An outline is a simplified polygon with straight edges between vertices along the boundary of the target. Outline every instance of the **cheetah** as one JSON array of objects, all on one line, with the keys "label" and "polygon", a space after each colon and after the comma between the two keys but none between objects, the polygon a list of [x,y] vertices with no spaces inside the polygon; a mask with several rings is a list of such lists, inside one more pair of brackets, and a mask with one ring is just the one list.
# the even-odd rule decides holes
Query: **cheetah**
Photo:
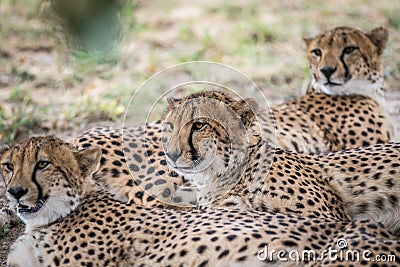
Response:
[{"label": "cheetah", "polygon": [[400,187],[395,181],[400,178],[400,143],[381,144],[318,155],[300,154],[275,148],[267,141],[261,138],[251,127],[253,121],[256,117],[253,111],[257,104],[253,99],[238,100],[232,103],[219,98],[219,93],[213,99],[210,92],[204,97],[205,93],[197,93],[176,101],[170,99],[168,110],[165,115],[163,136],[165,152],[167,160],[174,170],[196,185],[198,205],[227,206],[240,207],[245,209],[270,210],[278,212],[309,216],[333,218],[342,220],[351,219],[371,219],[381,222],[396,234],[400,234]]},{"label": "cheetah", "polygon": [[[98,171],[94,172],[93,179],[99,187],[113,195],[116,199],[127,202],[133,201],[134,203],[146,206],[154,203],[155,197],[162,202],[169,202],[177,188],[184,183],[184,177],[178,174],[173,170],[169,168],[158,136],[161,134],[161,120],[148,124],[144,127],[138,127],[127,130],[108,127],[94,128],[84,133],[73,142],[73,145],[79,149],[83,149],[96,146],[101,148],[102,154],[100,161],[100,167]],[[146,189],[146,194],[141,188]]]},{"label": "cheetah", "polygon": [[[323,256],[324,248],[333,244],[339,235],[367,239],[374,243],[373,247],[348,240],[353,249],[370,249],[374,256],[389,253],[394,256],[400,248],[400,241],[393,239],[390,234],[382,225],[367,221],[340,222],[327,219],[315,219],[269,212],[251,211],[217,208],[178,210],[124,203],[117,200],[97,187],[90,178],[90,174],[98,168],[101,156],[101,149],[93,147],[82,150],[76,150],[69,144],[53,136],[43,136],[23,141],[6,150],[0,158],[1,167],[0,172],[7,185],[7,197],[19,216],[26,224],[25,234],[19,237],[14,243],[8,256],[7,265],[11,267],[28,266],[219,266],[296,266],[312,263]],[[282,260],[283,256],[288,256],[294,249],[300,253],[307,250],[315,251],[314,257],[295,260]],[[276,251],[281,254],[266,254],[268,251]]]},{"label": "cheetah", "polygon": [[337,27],[310,38],[303,38],[307,48],[307,55],[310,71],[312,75],[312,90],[318,93],[323,93],[329,95],[362,95],[370,97],[374,99],[383,101],[384,92],[382,88],[383,75],[380,57],[383,53],[388,40],[388,30],[382,27],[379,27],[365,33],[357,29],[350,27]]},{"label": "cheetah", "polygon": [[[118,200],[149,206],[170,205],[207,205],[249,209],[347,221],[354,218],[371,219],[384,223],[394,233],[398,232],[399,205],[398,186],[394,181],[399,174],[399,143],[381,144],[320,155],[299,154],[273,147],[268,140],[263,140],[252,122],[255,118],[254,113],[249,110],[241,117],[225,110],[232,110],[229,106],[246,107],[240,100],[233,102],[218,91],[208,91],[190,95],[182,99],[170,99],[170,105],[163,121],[164,127],[160,127],[156,124],[149,124],[148,131],[143,126],[140,133],[132,130],[137,128],[125,129],[118,133],[112,128],[91,130],[79,138],[74,145],[79,149],[97,146],[103,148],[100,169],[92,175],[96,181],[108,191],[114,191],[122,197]],[[200,147],[203,138],[215,141],[216,150],[209,152],[223,155],[213,163],[221,165],[214,168],[211,163],[206,172],[214,169],[215,173],[196,172],[184,171],[184,163],[188,166],[203,159],[197,151],[202,151]],[[214,117],[210,112],[214,110],[218,116],[229,116],[218,119],[230,125],[238,125],[239,129],[229,129],[231,136],[242,136],[244,140],[236,140],[236,146],[250,147],[239,156],[226,153],[225,149],[230,147],[230,140],[221,140],[227,136],[226,127],[219,127],[211,120],[212,127],[197,123],[200,117]],[[195,140],[191,140],[192,127],[204,128]],[[230,179],[222,180],[218,170]],[[131,175],[123,175],[127,170]],[[209,184],[209,178],[215,180]],[[119,174],[112,177],[110,173]],[[241,122],[248,128],[243,128]],[[188,181],[194,185],[188,186]],[[245,132],[246,136],[239,134]]]},{"label": "cheetah", "polygon": [[308,93],[300,97],[278,105],[272,108],[272,115],[268,120],[274,119],[276,124],[276,131],[277,145],[284,149],[299,152],[321,152],[336,151],[363,146],[389,142],[393,134],[393,127],[390,117],[385,110],[384,92],[382,88],[383,78],[381,56],[386,46],[388,39],[388,32],[385,28],[379,27],[365,33],[357,29],[349,27],[336,27],[311,38],[305,38],[309,67],[312,77],[312,85]]}]

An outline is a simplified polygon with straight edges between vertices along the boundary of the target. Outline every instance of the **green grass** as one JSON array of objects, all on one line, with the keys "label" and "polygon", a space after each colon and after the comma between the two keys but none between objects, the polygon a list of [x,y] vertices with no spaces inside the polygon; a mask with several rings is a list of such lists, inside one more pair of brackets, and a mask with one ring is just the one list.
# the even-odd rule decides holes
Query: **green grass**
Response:
[{"label": "green grass", "polygon": [[10,143],[23,132],[29,132],[31,128],[32,128],[40,124],[42,120],[43,109],[39,107],[36,102],[32,99],[30,91],[22,87],[21,85],[16,85],[18,86],[13,87],[10,93],[9,101],[10,101],[12,106],[10,110],[7,110],[3,108],[0,108],[0,137]]},{"label": "green grass", "polygon": [[0,225],[0,240],[4,239],[8,234],[10,231],[9,225],[5,223],[2,225]]},{"label": "green grass", "polygon": [[249,1],[244,5],[240,5],[235,3],[231,1],[224,1],[221,3],[219,3],[215,5],[208,7],[208,11],[211,13],[220,13],[230,20],[234,20],[243,18],[252,17],[258,15],[258,10],[257,5],[255,1]]},{"label": "green grass", "polygon": [[108,120],[115,121],[119,119],[125,111],[125,105],[119,101],[115,99],[109,99],[102,97],[90,97],[87,95],[83,95],[72,105],[70,105],[63,110],[63,114],[65,119],[73,124],[78,125],[82,123],[85,119],[103,120],[107,121]]},{"label": "green grass", "polygon": [[400,28],[400,8],[394,9],[385,10],[384,13],[387,18],[389,25],[395,29],[395,30],[399,30]]}]

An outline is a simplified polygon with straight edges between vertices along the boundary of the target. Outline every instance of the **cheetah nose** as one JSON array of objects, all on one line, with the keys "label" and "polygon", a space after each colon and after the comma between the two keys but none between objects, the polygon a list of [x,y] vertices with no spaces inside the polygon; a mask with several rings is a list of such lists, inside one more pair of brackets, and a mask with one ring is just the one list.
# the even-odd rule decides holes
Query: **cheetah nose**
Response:
[{"label": "cheetah nose", "polygon": [[16,200],[18,200],[24,195],[28,192],[28,189],[25,189],[19,186],[15,187],[12,187],[7,190],[9,194],[10,193]]},{"label": "cheetah nose", "polygon": [[325,77],[329,79],[330,77],[337,69],[335,66],[335,68],[328,66],[326,67],[324,67],[320,69],[320,72],[324,74]]},{"label": "cheetah nose", "polygon": [[175,152],[168,152],[166,153],[167,157],[168,157],[173,161],[171,162],[176,162],[176,161],[180,156],[181,154],[177,152],[173,151]]}]

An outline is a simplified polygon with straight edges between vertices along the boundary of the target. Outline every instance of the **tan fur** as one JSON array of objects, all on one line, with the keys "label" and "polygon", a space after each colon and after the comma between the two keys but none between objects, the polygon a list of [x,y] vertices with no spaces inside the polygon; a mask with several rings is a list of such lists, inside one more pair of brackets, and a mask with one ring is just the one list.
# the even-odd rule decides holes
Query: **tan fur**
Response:
[{"label": "tan fur", "polygon": [[[388,142],[393,135],[393,126],[390,118],[385,110],[385,106],[379,105],[374,99],[360,95],[329,95],[321,93],[310,92],[305,95],[273,107],[272,113],[269,117],[264,113],[259,114],[261,122],[275,120],[275,129],[276,145],[286,150],[298,152],[313,153],[328,152]],[[272,131],[271,126],[265,135]],[[264,132],[267,129],[263,127]]]},{"label": "tan fur", "polygon": [[[383,70],[381,62],[381,56],[386,46],[388,38],[388,31],[381,27],[366,33],[351,27],[336,27],[314,37],[304,39],[307,47],[307,56],[312,77],[312,86],[310,91],[305,95],[273,107],[269,120],[274,119],[276,124],[276,142],[277,146],[290,151],[312,153],[335,151],[390,141],[394,131],[391,119],[386,110],[387,106],[382,88],[383,78]],[[260,113],[262,120],[267,120],[267,114]]]},{"label": "tan fur", "polygon": [[[53,137],[47,138],[33,138],[9,150],[2,159],[2,165],[14,164],[19,173],[20,165],[26,174],[32,174],[38,166],[38,155],[56,165],[43,170],[43,174],[37,175],[37,182],[41,184],[43,178],[50,182],[44,191],[51,196],[55,192],[61,199],[68,199],[69,191],[64,190],[66,185],[72,192],[76,192],[76,205],[67,210],[60,218],[53,218],[46,223],[32,227],[14,243],[8,256],[8,267],[69,266],[109,266],[113,267],[136,266],[295,266],[313,262],[314,258],[297,261],[279,259],[294,249],[301,254],[306,250],[315,250],[315,259],[322,257],[324,249],[335,248],[337,237],[344,235],[352,249],[365,250],[372,250],[371,257],[384,253],[395,254],[400,248],[400,242],[395,240],[381,225],[368,221],[355,221],[350,223],[326,219],[314,219],[267,212],[247,211],[217,208],[201,210],[193,209],[183,211],[126,204],[114,199],[91,183],[89,177],[82,177],[94,171],[99,160],[98,153],[94,148],[76,152],[67,144]],[[32,182],[32,175],[20,175],[15,181],[11,175],[11,185],[24,187]],[[35,200],[39,198],[38,191],[33,190],[30,194]],[[371,242],[353,242],[354,238],[371,240]],[[333,259],[333,263],[340,263],[339,259]],[[95,186],[89,190],[85,190],[89,186]]]},{"label": "tan fur", "polygon": [[[235,117],[231,115],[231,104],[222,104],[217,107],[212,104],[220,96],[216,94],[214,100],[211,93],[206,97],[200,95],[195,103],[192,98],[183,99],[166,113],[165,123],[171,125],[174,131],[165,136],[167,140],[166,154],[174,168],[198,187],[198,205],[233,206],[248,209],[271,210],[311,216],[345,219],[373,219],[384,224],[396,234],[400,228],[400,187],[395,182],[396,178],[400,178],[400,144],[392,143],[338,152],[320,156],[291,153],[275,148],[267,141],[263,140],[250,128],[251,124],[241,129],[241,122],[254,120],[254,115],[243,114],[239,108]],[[192,166],[195,175],[186,171],[185,167],[175,164],[180,158],[170,158],[171,154],[181,153],[181,144],[189,145],[194,151],[201,151],[205,140],[213,140],[219,149],[211,150],[204,149],[202,155],[194,158],[189,149],[186,166]],[[203,168],[196,167],[199,161],[211,158],[215,159]],[[198,121],[202,120],[205,125],[199,131],[192,131]],[[243,142],[237,147],[234,142],[237,136],[252,142]],[[215,123],[216,118],[223,118],[223,124]],[[219,134],[222,129],[230,134],[225,135]],[[220,168],[219,162],[225,162],[225,168]],[[182,124],[184,129],[192,130],[181,130]]]},{"label": "tan fur", "polygon": [[[210,91],[194,94],[182,99],[175,99],[165,115],[164,121],[149,124],[145,127],[124,129],[124,141],[122,147],[120,131],[112,128],[90,130],[75,141],[80,148],[95,146],[103,147],[102,163],[99,171],[93,176],[107,191],[130,196],[131,202],[149,206],[160,205],[160,201],[177,205],[200,205],[222,198],[212,205],[219,205],[268,210],[319,217],[347,219],[355,214],[349,210],[345,211],[345,203],[351,205],[353,191],[342,196],[347,189],[338,188],[332,182],[349,178],[334,174],[332,181],[326,180],[333,175],[320,166],[320,160],[314,156],[293,153],[271,148],[271,141],[261,139],[256,125],[242,122],[254,120],[254,115],[246,112],[234,115],[231,107],[235,103],[243,103],[217,91]],[[394,160],[381,152],[379,145],[354,150],[360,158],[371,150],[382,155],[378,164],[385,166],[385,172],[397,172],[398,167],[392,165]],[[338,152],[335,158],[339,163],[331,159],[323,165],[340,164],[343,170],[349,170],[349,176],[358,169],[363,168],[363,162],[354,163],[346,159],[348,152],[342,153]],[[199,153],[192,158],[189,140],[191,126],[200,119],[209,125],[192,136],[191,143]],[[180,168],[190,166],[201,158],[214,159],[200,171],[196,169],[190,174]],[[342,105],[353,104],[355,100],[347,96],[325,96],[320,104],[325,104],[333,98],[343,103],[343,98],[350,98]],[[380,212],[395,220],[398,213]],[[231,145],[233,141],[239,144],[247,144],[251,146],[236,146],[236,152]],[[395,156],[397,149],[395,143],[388,147]],[[236,182],[237,186],[228,195],[224,195]],[[178,158],[183,165],[176,165],[173,153]],[[323,127],[333,127],[337,124],[329,122]],[[361,142],[349,132],[349,138]],[[366,98],[358,95],[361,105]],[[364,197],[371,200],[374,196],[370,194]],[[210,149],[200,149],[204,146],[210,145]],[[361,129],[369,132],[369,127]],[[125,169],[125,159],[129,169]],[[345,124],[338,119],[340,126]],[[213,101],[212,108],[207,105]],[[365,176],[366,181],[372,177]],[[309,95],[310,102],[314,99]],[[382,127],[378,122],[376,127]],[[387,219],[377,219],[382,222]],[[334,109],[331,104],[327,107]],[[365,113],[362,108],[359,112]],[[241,172],[246,167],[245,172]]]},{"label": "tan fur", "polygon": [[[1,168],[1,174],[4,179],[7,186],[7,193],[6,195],[10,202],[10,208],[16,208],[18,216],[26,225],[26,231],[39,226],[47,224],[52,221],[69,213],[78,203],[80,195],[86,190],[92,190],[84,187],[84,177],[89,176],[100,159],[100,150],[97,148],[93,148],[80,152],[73,152],[71,146],[54,137],[36,137],[20,143],[12,147],[3,153],[0,160]],[[38,209],[38,212],[25,212],[26,209]],[[41,168],[41,164],[44,164],[45,168]]]},{"label": "tan fur", "polygon": [[[310,68],[313,79],[313,89],[317,92],[333,95],[362,95],[370,97],[381,103],[384,103],[383,93],[381,88],[383,78],[381,61],[380,57],[384,50],[388,39],[388,31],[384,28],[380,27],[366,33],[351,27],[338,27],[327,31],[312,38],[304,39],[307,46],[307,57],[310,64]],[[334,84],[326,84],[329,80]]]},{"label": "tan fur", "polygon": [[[219,187],[219,196],[226,194],[239,179],[237,175],[239,166],[245,169],[250,143],[253,137],[246,132],[255,118],[253,110],[257,109],[255,101],[249,99],[236,101],[232,100],[228,101],[224,98],[219,97],[224,94],[218,91],[196,94],[184,99],[179,99],[176,104],[170,104],[165,120],[165,125],[173,125],[172,131],[166,130],[163,135],[168,141],[164,145],[170,166],[187,179],[195,182],[198,189],[205,192],[209,191],[210,184],[202,181],[209,181],[209,177],[215,177],[223,174],[226,179],[219,185],[210,185]],[[213,200],[209,199],[202,199],[199,204],[205,204]],[[235,173],[231,173],[229,169],[235,169]]]}]

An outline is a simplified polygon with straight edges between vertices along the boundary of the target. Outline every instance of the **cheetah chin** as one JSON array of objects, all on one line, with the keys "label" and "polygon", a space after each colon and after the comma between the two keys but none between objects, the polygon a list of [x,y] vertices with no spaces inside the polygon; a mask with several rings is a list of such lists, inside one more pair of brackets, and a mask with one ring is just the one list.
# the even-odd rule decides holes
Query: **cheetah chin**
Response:
[{"label": "cheetah chin", "polygon": [[39,200],[37,205],[32,206],[28,206],[20,203],[16,205],[16,209],[18,217],[26,224],[26,228],[25,232],[30,231],[32,225],[44,225],[63,217],[69,214],[72,210],[76,208],[77,204],[71,206],[70,204],[60,199],[55,198],[57,197],[46,196]]}]

